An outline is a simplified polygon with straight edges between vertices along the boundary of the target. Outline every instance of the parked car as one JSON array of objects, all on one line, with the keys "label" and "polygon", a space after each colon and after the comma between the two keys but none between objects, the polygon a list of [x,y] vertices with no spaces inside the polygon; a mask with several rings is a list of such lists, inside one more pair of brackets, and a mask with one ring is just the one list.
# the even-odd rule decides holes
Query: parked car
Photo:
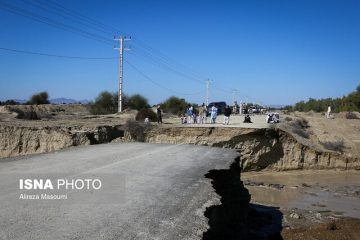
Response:
[{"label": "parked car", "polygon": [[251,110],[252,111],[250,112],[255,114],[256,113],[260,113],[260,109],[256,108],[252,108]]},{"label": "parked car", "polygon": [[208,116],[210,113],[210,111],[213,105],[214,106],[218,109],[218,114],[224,114],[226,106],[227,106],[226,103],[227,102],[211,102],[210,104],[209,102],[208,109]]}]

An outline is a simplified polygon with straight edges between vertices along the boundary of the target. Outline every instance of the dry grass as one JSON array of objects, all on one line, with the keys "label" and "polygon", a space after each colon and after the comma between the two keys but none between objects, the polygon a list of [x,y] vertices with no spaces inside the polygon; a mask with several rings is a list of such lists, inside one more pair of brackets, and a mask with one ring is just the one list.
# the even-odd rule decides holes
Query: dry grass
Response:
[{"label": "dry grass", "polygon": [[288,117],[286,117],[283,119],[287,122],[289,122],[293,120],[292,118],[287,116]]},{"label": "dry grass", "polygon": [[308,121],[306,119],[302,118],[298,118],[290,123],[291,129],[292,132],[301,137],[308,139],[310,137],[310,133],[308,133],[306,129],[309,128]]},{"label": "dry grass", "polygon": [[351,112],[347,112],[345,116],[346,119],[359,119],[357,115],[355,113]]}]

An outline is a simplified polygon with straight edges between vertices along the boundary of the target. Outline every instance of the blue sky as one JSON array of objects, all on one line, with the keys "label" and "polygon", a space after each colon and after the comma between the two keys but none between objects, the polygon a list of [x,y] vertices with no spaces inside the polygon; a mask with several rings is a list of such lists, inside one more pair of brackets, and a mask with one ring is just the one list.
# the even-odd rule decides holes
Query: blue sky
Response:
[{"label": "blue sky", "polygon": [[[85,1],[52,1],[114,28],[120,32],[101,26],[101,31],[93,24],[89,27],[55,14],[54,8],[43,0],[1,0],[5,4],[28,11],[103,37],[107,41],[101,42],[59,29],[4,10],[0,7],[0,27],[1,31],[0,48],[6,48],[61,55],[91,57],[118,57],[118,52],[113,49],[112,37],[116,34],[127,34],[134,38],[126,43],[132,50],[125,52],[124,77],[124,91],[129,94],[139,93],[147,97],[153,105],[172,95],[183,97],[192,102],[203,103],[205,95],[205,80],[209,77],[213,82],[210,88],[210,101],[226,100],[229,104],[233,99],[249,101],[265,104],[292,104],[310,97],[319,98],[342,96],[354,90],[360,83],[360,1],[305,0],[301,1],[280,0],[244,1],[185,0],[173,1],[142,1],[138,0],[98,1],[93,0]],[[61,97],[93,100],[101,90],[117,91],[119,68],[119,59],[93,60],[60,58],[21,54],[0,50],[0,99],[28,99],[33,93],[45,90],[49,92],[51,98]],[[140,70],[142,74],[131,67],[128,63]]]}]

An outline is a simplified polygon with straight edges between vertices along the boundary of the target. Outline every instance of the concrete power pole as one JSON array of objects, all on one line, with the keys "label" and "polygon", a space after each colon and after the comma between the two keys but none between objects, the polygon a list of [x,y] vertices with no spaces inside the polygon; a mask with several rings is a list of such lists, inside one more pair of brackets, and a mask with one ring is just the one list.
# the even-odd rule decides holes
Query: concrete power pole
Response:
[{"label": "concrete power pole", "polygon": [[120,36],[119,38],[114,37],[114,40],[119,41],[119,48],[114,47],[116,48],[113,49],[119,50],[120,54],[120,73],[119,78],[118,101],[118,112],[121,113],[122,111],[122,106],[123,88],[123,54],[124,50],[130,50],[124,48],[124,41],[127,40],[131,40],[131,38],[129,37]]},{"label": "concrete power pole", "polygon": [[236,89],[232,89],[233,97],[233,101],[235,104],[236,101],[238,90]]},{"label": "concrete power pole", "polygon": [[210,78],[209,80],[208,78],[206,81],[206,103],[205,103],[207,107],[209,103],[209,90],[211,82]]}]

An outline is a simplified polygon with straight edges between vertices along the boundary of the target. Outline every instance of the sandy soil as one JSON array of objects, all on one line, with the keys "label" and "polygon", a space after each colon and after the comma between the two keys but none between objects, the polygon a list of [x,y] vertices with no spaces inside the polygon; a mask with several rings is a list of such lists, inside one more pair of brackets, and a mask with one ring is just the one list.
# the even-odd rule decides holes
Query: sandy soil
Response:
[{"label": "sandy soil", "polygon": [[[130,120],[134,120],[137,112],[136,110],[126,111],[120,114],[98,115],[92,115],[87,111],[85,107],[81,106],[67,105],[69,106],[57,105],[41,105],[38,107],[34,107],[35,110],[40,117],[40,120],[31,120],[23,119],[19,118],[17,113],[8,109],[4,108],[4,106],[0,106],[0,123],[3,125],[17,126],[30,127],[41,127],[64,126],[86,126],[91,127],[103,125],[117,125],[126,123],[126,121]],[[29,111],[29,109],[25,106],[16,106],[17,108],[20,107],[20,110],[25,111]]]},{"label": "sandy soil", "polygon": [[[282,115],[283,122],[280,127],[288,128],[288,125],[293,121],[297,119],[305,119],[308,123],[308,127],[306,130],[310,135],[309,139],[311,143],[322,149],[327,150],[332,150],[324,148],[323,143],[343,143],[342,151],[350,157],[356,156],[360,156],[360,119],[345,119],[345,113],[334,114],[332,119],[327,119],[323,114],[310,112],[306,113],[295,112],[288,115]],[[354,114],[360,115],[358,112]],[[290,119],[292,121],[285,121]]]}]

